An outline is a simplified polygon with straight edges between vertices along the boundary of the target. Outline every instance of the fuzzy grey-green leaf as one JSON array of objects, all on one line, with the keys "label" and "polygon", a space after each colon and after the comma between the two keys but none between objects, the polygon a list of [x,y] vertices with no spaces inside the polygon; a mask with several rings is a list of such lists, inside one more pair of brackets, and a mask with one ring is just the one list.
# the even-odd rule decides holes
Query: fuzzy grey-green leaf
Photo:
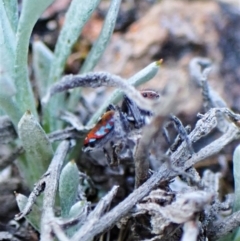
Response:
[{"label": "fuzzy grey-green leaf", "polygon": [[[112,0],[107,14],[100,34],[98,38],[95,42],[89,53],[86,58],[83,65],[80,70],[79,73],[80,74],[86,73],[92,71],[100,59],[105,50],[112,35],[115,25],[118,14],[119,9],[121,2],[121,0]],[[69,107],[70,109],[74,109],[79,99],[80,91],[79,89],[76,89],[71,92],[71,94],[69,102]]]},{"label": "fuzzy grey-green leaf", "polygon": [[16,32],[17,28],[18,20],[18,1],[16,0],[3,0],[3,2],[5,6],[6,11],[11,27],[14,32]]},{"label": "fuzzy grey-green leaf", "polygon": [[69,212],[68,218],[75,218],[83,212],[83,210],[86,206],[87,205],[87,201],[85,200],[81,200],[83,201],[79,201],[72,206]]},{"label": "fuzzy grey-green leaf", "polygon": [[80,215],[81,216],[80,221],[79,223],[73,226],[67,230],[67,233],[70,238],[81,226],[86,219],[87,218],[88,210],[88,204],[86,200],[81,200],[83,201],[79,201],[72,206],[69,213],[68,218],[76,218]]},{"label": "fuzzy grey-green leaf", "polygon": [[37,118],[37,114],[34,97],[29,78],[28,69],[28,57],[29,43],[30,37],[32,33],[33,28],[36,22],[43,12],[54,0],[44,0],[40,1],[36,0],[25,0],[22,5],[22,9],[20,17],[16,35],[16,46],[15,65],[14,63],[15,71],[15,83],[17,90],[16,98],[19,104],[22,113],[29,109]]},{"label": "fuzzy grey-green leaf", "polygon": [[76,201],[78,189],[79,179],[78,169],[75,163],[76,162],[71,161],[64,167],[61,173],[59,183],[59,194],[60,198],[61,210],[62,217],[67,217],[72,206]]},{"label": "fuzzy grey-green leaf", "polygon": [[18,133],[21,140],[26,153],[27,159],[27,164],[30,169],[25,171],[31,173],[32,183],[35,183],[44,173],[47,169],[53,155],[53,150],[50,142],[47,136],[42,128],[30,111],[27,111],[23,116],[19,122],[18,127]]},{"label": "fuzzy grey-green leaf", "polygon": [[[233,211],[235,212],[240,210],[240,171],[239,173],[240,167],[240,145],[239,145],[235,148],[233,156],[233,167],[234,185],[234,204]],[[240,239],[240,229],[238,228],[234,233],[234,241],[239,241]]]},{"label": "fuzzy grey-green leaf", "polygon": [[[38,231],[40,231],[40,218],[41,216],[39,208],[35,205],[33,205],[32,208],[31,212],[26,216],[25,217],[30,224]],[[27,197],[19,193],[16,193],[16,200],[18,207],[20,211],[24,210],[25,207],[27,203],[28,199]]]},{"label": "fuzzy grey-green leaf", "polygon": [[14,65],[14,54],[16,47],[16,41],[15,35],[11,27],[6,11],[4,7],[3,1],[0,1],[0,50],[0,54],[1,58],[0,59],[0,73],[5,72],[11,77],[13,77]]},{"label": "fuzzy grey-green leaf", "polygon": [[239,173],[240,167],[240,145],[238,145],[235,150],[233,156],[233,165],[234,183],[234,194],[235,192],[234,198],[235,196],[234,205],[234,210],[235,212],[239,210],[240,210],[240,171]]},{"label": "fuzzy grey-green leaf", "polygon": [[10,98],[15,95],[16,91],[16,90],[15,86],[11,77],[8,73],[4,72],[2,72],[0,76],[0,87],[1,85],[0,92],[0,96],[8,98]]}]

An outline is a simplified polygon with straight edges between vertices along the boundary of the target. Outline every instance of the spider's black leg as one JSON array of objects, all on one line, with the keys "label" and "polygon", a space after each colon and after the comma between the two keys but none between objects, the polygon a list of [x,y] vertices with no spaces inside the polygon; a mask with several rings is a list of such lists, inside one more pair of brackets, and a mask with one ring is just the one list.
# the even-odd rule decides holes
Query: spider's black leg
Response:
[{"label": "spider's black leg", "polygon": [[109,104],[107,108],[106,107],[106,111],[115,110],[116,110],[116,106],[112,105],[114,104]]},{"label": "spider's black leg", "polygon": [[133,121],[136,128],[140,128],[144,125],[144,121],[141,114],[141,111],[135,103],[135,102],[130,99],[125,95],[124,94],[124,98],[121,109],[123,113],[126,113],[129,120],[129,121]]},{"label": "spider's black leg", "polygon": [[167,129],[168,125],[169,124],[165,125],[162,129],[162,133],[166,141],[169,146],[170,148],[171,146],[171,142],[169,134]]},{"label": "spider's black leg", "polygon": [[[176,151],[179,146],[183,140],[182,139],[179,134],[174,141],[174,142],[171,146],[170,148],[172,152]],[[187,132],[188,135],[191,131],[191,127],[190,126],[186,126],[185,129]]]},{"label": "spider's black leg", "polygon": [[129,121],[125,113],[123,113],[119,107],[116,107],[116,109],[114,117],[114,128],[116,135],[120,137],[121,138],[126,137],[129,132],[130,132],[130,128]]},{"label": "spider's black leg", "polygon": [[112,143],[112,152],[113,150],[112,154],[113,158],[113,162],[111,163],[112,167],[114,165],[118,165],[120,164],[120,160],[121,160],[120,156],[119,156],[121,151],[123,147],[123,143],[121,142],[118,144],[116,144]]},{"label": "spider's black leg", "polygon": [[113,165],[119,164],[128,149],[129,139],[129,134],[130,134],[132,130],[128,119],[127,114],[122,112],[121,108],[116,106],[116,109],[114,115],[114,142],[110,143],[111,145],[111,153],[113,162],[110,164]]},{"label": "spider's black leg", "polygon": [[172,142],[170,137],[168,129],[171,124],[172,126],[172,122],[170,121],[169,121],[163,126],[162,130],[163,138],[164,136],[165,140],[167,143],[170,151],[172,152],[176,151],[177,147],[181,144],[182,140],[179,135],[175,138],[174,142]]},{"label": "spider's black leg", "polygon": [[171,119],[173,122],[175,127],[179,134],[180,138],[184,141],[186,141],[186,143],[191,155],[194,154],[194,150],[193,149],[192,144],[188,136],[188,132],[187,131],[180,120],[176,116],[172,115],[171,114]]}]

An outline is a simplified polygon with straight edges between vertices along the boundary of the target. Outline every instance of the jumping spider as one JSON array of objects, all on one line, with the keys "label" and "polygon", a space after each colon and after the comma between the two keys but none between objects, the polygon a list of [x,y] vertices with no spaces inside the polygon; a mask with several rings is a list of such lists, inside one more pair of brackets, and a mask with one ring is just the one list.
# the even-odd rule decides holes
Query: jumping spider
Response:
[{"label": "jumping spider", "polygon": [[[93,128],[87,135],[84,141],[83,151],[90,154],[96,154],[92,155],[93,159],[101,159],[101,153],[103,153],[107,160],[108,164],[112,166],[117,165],[122,161],[133,160],[133,154],[135,151],[136,144],[141,137],[141,128],[148,123],[153,113],[145,110],[137,106],[135,102],[125,95],[121,107],[112,105],[109,106],[101,118]],[[175,116],[171,114],[170,120],[163,129],[164,131],[164,136],[169,146],[171,151],[175,151],[182,142],[185,140],[191,156],[194,152],[191,143],[188,137],[188,130],[184,127],[179,119]],[[168,135],[167,126],[172,122],[179,135],[172,145]],[[160,96],[158,92],[151,90],[144,90],[140,92],[144,98],[153,99],[158,99]]]},{"label": "jumping spider", "polygon": [[[122,160],[126,159],[131,160],[133,156],[133,151],[137,141],[141,135],[141,128],[149,122],[149,118],[153,115],[150,111],[147,111],[138,107],[135,102],[125,95],[124,96],[123,101],[121,107],[110,105],[109,106],[106,111],[101,118],[89,133],[86,137],[84,141],[83,151],[89,153],[96,152],[99,159],[99,149],[103,152],[107,160],[110,165],[117,165]],[[140,92],[144,98],[153,99],[158,99],[160,95],[158,92],[151,90],[144,90]]]}]

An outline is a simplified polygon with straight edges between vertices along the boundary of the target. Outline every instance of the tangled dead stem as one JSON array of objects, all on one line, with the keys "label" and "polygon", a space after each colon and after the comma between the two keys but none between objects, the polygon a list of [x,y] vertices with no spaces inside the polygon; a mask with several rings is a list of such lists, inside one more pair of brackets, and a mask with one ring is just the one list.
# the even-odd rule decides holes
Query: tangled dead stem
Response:
[{"label": "tangled dead stem", "polygon": [[[220,153],[230,143],[240,138],[239,122],[240,116],[229,109],[224,101],[208,83],[208,79],[211,63],[207,58],[194,58],[189,65],[190,78],[196,89],[202,92],[204,112],[197,115],[198,119],[193,130],[186,129],[182,136],[179,128],[177,137],[173,139],[171,147],[166,152],[166,145],[162,133],[162,128],[168,120],[169,116],[176,108],[177,104],[174,97],[180,91],[178,86],[168,85],[160,101],[150,106],[144,102],[145,108],[154,109],[155,114],[151,122],[143,128],[134,156],[134,163],[121,163],[118,167],[112,168],[108,166],[96,166],[83,155],[80,159],[80,170],[87,170],[88,176],[82,173],[83,179],[88,179],[91,187],[86,194],[80,193],[79,196],[87,196],[88,200],[96,204],[93,209],[89,202],[78,217],[70,220],[61,220],[55,216],[54,204],[58,181],[64,158],[71,148],[72,140],[82,139],[88,131],[77,124],[73,116],[64,115],[64,119],[71,123],[71,127],[48,134],[50,141],[62,141],[57,150],[47,172],[35,186],[29,197],[26,207],[16,218],[20,219],[29,213],[33,205],[40,193],[44,193],[41,227],[44,232],[42,240],[53,240],[54,235],[60,240],[82,241],[95,240],[178,240],[186,241],[201,240],[216,240],[230,232],[240,225],[240,211],[226,217],[231,211],[233,204],[233,196],[224,194],[220,183],[224,177],[224,169],[219,172],[215,172],[208,167],[203,170],[196,165],[208,158]],[[16,138],[16,134],[8,117],[0,118],[0,139],[6,142]],[[12,163],[18,155],[24,152],[23,148],[18,148],[11,155],[4,158],[0,164],[2,169]],[[81,227],[70,240],[66,237],[65,230],[79,222]],[[4,232],[4,238],[11,240],[20,240],[9,232]],[[107,194],[96,203],[96,193],[100,190]],[[18,181],[14,180],[16,184],[11,186],[12,191],[17,189]],[[131,95],[132,98],[138,103],[138,96]],[[29,239],[34,240],[38,238],[33,234]],[[88,75],[88,84],[94,84]],[[65,90],[69,87],[63,85],[61,90]],[[103,86],[105,82],[99,82],[98,86]],[[217,155],[218,161],[224,157]]]}]

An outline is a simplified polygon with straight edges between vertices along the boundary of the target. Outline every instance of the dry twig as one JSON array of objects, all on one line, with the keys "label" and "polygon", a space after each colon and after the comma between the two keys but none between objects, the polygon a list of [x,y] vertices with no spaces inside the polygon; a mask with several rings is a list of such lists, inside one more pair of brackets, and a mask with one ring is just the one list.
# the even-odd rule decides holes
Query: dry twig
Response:
[{"label": "dry twig", "polygon": [[99,222],[99,220],[103,213],[112,201],[112,200],[116,194],[117,190],[118,190],[118,186],[114,186],[111,191],[100,200],[95,208],[89,215],[85,223],[80,229],[80,230],[76,232],[72,239],[72,241],[84,240],[85,235],[89,233],[91,233],[92,229],[94,229],[95,225]]},{"label": "dry twig", "polygon": [[217,240],[225,235],[230,233],[231,232],[236,228],[240,226],[240,211],[238,211],[234,213],[221,221],[216,222],[207,230],[207,234],[210,240],[214,240],[213,241]]},{"label": "dry twig", "polygon": [[41,220],[41,239],[42,241],[49,240],[47,241],[53,240],[53,237],[51,233],[52,230],[50,224],[49,226],[49,221],[52,221],[54,217],[54,205],[55,201],[56,193],[58,186],[59,178],[63,163],[68,151],[70,147],[70,145],[69,141],[65,141],[61,142],[57,149],[50,165],[47,172],[48,175],[46,175],[44,195],[43,202],[43,208]]},{"label": "dry twig", "polygon": [[40,180],[35,186],[33,190],[28,199],[28,201],[23,211],[16,215],[15,219],[19,220],[25,216],[30,212],[32,207],[40,193],[44,191],[43,206],[41,221],[41,240],[53,240],[51,232],[51,228],[48,223],[54,218],[54,205],[59,178],[63,163],[70,146],[68,141],[64,141],[60,143],[57,149],[50,165],[47,171]]},{"label": "dry twig", "polygon": [[[164,163],[157,172],[156,172],[144,183],[114,208],[102,217],[99,220],[93,227],[87,229],[90,231],[81,236],[81,241],[85,241],[93,239],[97,235],[105,231],[111,227],[129,212],[133,207],[137,203],[144,197],[149,194],[149,192],[155,188],[161,183],[171,179],[179,174],[169,169],[169,165],[166,163]],[[239,137],[239,129],[234,125],[230,124],[227,132],[218,139],[209,145],[203,148],[197,153],[193,154],[193,155],[190,159],[186,161],[186,157],[184,153],[187,152],[187,147],[186,143],[182,143],[180,147],[172,154],[171,158],[174,165],[178,166],[179,170],[183,171],[191,167],[198,162],[204,159],[217,153],[230,142]],[[190,133],[189,137],[191,141],[195,141],[199,140],[203,136],[209,134],[213,128],[217,125],[216,117],[216,113],[225,110],[215,108],[206,113],[197,123],[195,129]],[[78,239],[73,239],[75,241]]]},{"label": "dry twig", "polygon": [[148,100],[142,97],[140,93],[131,85],[127,81],[116,75],[114,75],[104,72],[94,72],[96,73],[91,73],[79,75],[69,75],[65,76],[58,82],[53,85],[49,90],[46,96],[42,100],[42,104],[46,104],[53,95],[60,92],[67,91],[67,90],[79,87],[88,87],[95,88],[103,86],[116,87],[123,90],[127,96],[132,97],[138,106],[144,106],[144,109],[151,111],[156,103]]}]

